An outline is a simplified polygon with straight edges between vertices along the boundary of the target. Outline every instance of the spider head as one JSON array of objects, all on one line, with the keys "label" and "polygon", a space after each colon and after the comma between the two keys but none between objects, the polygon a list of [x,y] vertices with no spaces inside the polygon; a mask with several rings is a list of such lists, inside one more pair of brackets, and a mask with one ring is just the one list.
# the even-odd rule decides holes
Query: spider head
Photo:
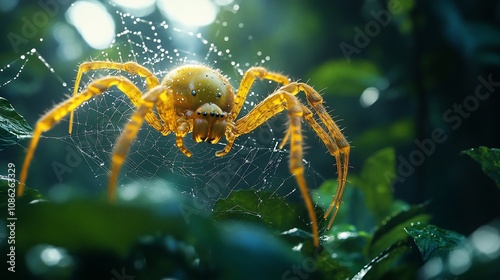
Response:
[{"label": "spider head", "polygon": [[226,130],[226,121],[227,113],[223,112],[220,107],[213,103],[206,103],[197,108],[194,115],[193,128],[192,132],[194,141],[198,142],[202,142],[206,141],[212,144],[216,144],[221,139],[224,134]]}]

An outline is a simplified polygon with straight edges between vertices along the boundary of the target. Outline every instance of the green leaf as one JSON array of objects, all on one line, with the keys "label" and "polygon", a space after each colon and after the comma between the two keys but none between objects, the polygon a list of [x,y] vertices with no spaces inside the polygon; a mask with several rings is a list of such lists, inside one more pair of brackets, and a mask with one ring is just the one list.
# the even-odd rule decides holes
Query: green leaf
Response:
[{"label": "green leaf", "polygon": [[337,96],[341,95],[348,96],[359,96],[367,87],[378,87],[382,80],[382,77],[379,70],[376,65],[369,61],[359,60],[354,60],[350,62],[344,59],[340,59],[336,60],[331,60],[323,64],[314,70],[310,75],[312,84],[314,84],[321,88],[326,87],[329,93],[335,94]]},{"label": "green leaf", "polygon": [[465,237],[453,231],[442,229],[433,225],[413,225],[405,228],[405,231],[412,237],[420,252],[424,261],[427,261],[432,258],[437,257],[443,257],[448,255],[457,245],[465,240]]},{"label": "green leaf", "polygon": [[494,148],[490,148],[482,146],[477,148],[473,148],[469,150],[462,151],[462,153],[468,155],[479,163],[480,163],[483,170],[487,175],[495,181],[496,185],[500,188],[500,149]]},{"label": "green leaf", "polygon": [[[16,238],[20,241],[18,247],[26,249],[41,243],[45,243],[63,247],[73,252],[89,249],[108,251],[121,256],[126,255],[129,249],[141,235],[150,234],[156,232],[168,233],[182,240],[190,237],[186,224],[178,213],[167,213],[160,215],[151,211],[151,209],[121,205],[114,205],[100,201],[92,200],[79,200],[60,204],[48,203],[38,203],[19,209],[18,219],[24,222],[19,223]],[[193,221],[192,226],[204,231],[209,237],[212,230],[208,225],[197,225]],[[34,231],[38,234],[30,234]]]},{"label": "green leaf", "polygon": [[358,149],[362,149],[363,152],[370,152],[384,146],[396,146],[411,141],[414,137],[414,120],[408,118],[404,118],[395,121],[389,124],[368,129],[353,139],[353,142]]},{"label": "green leaf", "polygon": [[263,191],[259,192],[252,190],[238,190],[232,192],[227,198],[218,200],[214,207],[214,217],[218,220],[233,220],[257,222],[276,229],[282,231],[297,227],[304,227],[304,219],[308,223],[308,217],[305,211],[305,205],[301,204],[294,205],[286,202],[283,198],[272,193]]},{"label": "green leaf", "polygon": [[[357,274],[352,277],[352,280],[370,279],[410,279],[409,277],[413,275],[414,276],[416,268],[409,266],[403,272],[399,271],[391,277],[386,276],[390,274],[390,270],[393,269],[394,263],[407,253],[411,251],[411,248],[407,237],[406,239],[400,240],[394,243],[387,248],[374,258],[360,270]],[[397,267],[397,268],[401,269],[401,267]],[[403,276],[406,275],[407,277]]]},{"label": "green leaf", "polygon": [[4,150],[8,146],[16,144],[20,140],[32,137],[32,133],[33,129],[28,125],[26,121],[22,116],[18,114],[9,102],[4,98],[0,97],[0,152]]},{"label": "green leaf", "polygon": [[[496,219],[490,223],[482,226],[477,229],[466,239],[457,233],[439,229],[435,229],[431,230],[436,239],[439,243],[432,246],[426,246],[426,243],[431,243],[435,241],[430,239],[422,245],[417,245],[422,252],[430,258],[421,269],[419,274],[421,279],[497,279],[500,274],[500,235],[500,219]],[[428,238],[428,233],[424,233],[424,236],[419,238]]]},{"label": "green leaf", "polygon": [[351,176],[350,181],[361,189],[365,198],[365,203],[377,220],[379,222],[389,215],[393,204],[392,187],[392,176],[388,176],[391,174],[395,174],[395,152],[393,148],[385,148],[375,153],[366,160],[361,173],[359,177],[355,176]]},{"label": "green leaf", "polygon": [[[311,191],[313,202],[324,210],[326,211],[329,207],[336,192],[338,185],[337,179],[328,179],[321,184],[319,188]],[[364,206],[360,205],[351,206],[351,196],[353,189],[349,182],[347,182],[343,196],[343,202],[338,212],[336,217],[336,221],[345,221],[346,217],[351,210],[354,210],[353,207]],[[321,223],[323,219],[319,221]]]},{"label": "green leaf", "polygon": [[[276,279],[281,277],[284,272],[300,265],[302,260],[299,253],[295,252],[264,228],[247,223],[231,221],[215,222],[168,185],[155,184],[151,187],[144,188],[143,184],[132,184],[119,190],[119,200],[115,203],[109,203],[103,200],[83,198],[70,200],[61,203],[43,202],[16,205],[16,260],[26,260],[26,263],[42,263],[41,254],[45,249],[58,250],[70,259],[75,273],[81,274],[87,271],[113,277],[110,271],[115,270],[119,272],[125,267],[129,275],[135,276],[139,279],[158,279],[176,275],[189,275],[189,279]],[[16,272],[19,270],[22,275],[34,267],[19,261]],[[43,268],[56,273],[57,266]],[[82,278],[91,279],[91,275]]]},{"label": "green leaf", "polygon": [[386,218],[377,229],[373,235],[372,239],[368,248],[368,255],[372,257],[377,255],[384,250],[399,240],[407,239],[407,234],[404,229],[409,226],[421,223],[424,224],[430,220],[430,215],[424,213],[426,204],[419,204],[400,212],[390,217]]},{"label": "green leaf", "polygon": [[222,244],[221,248],[214,250],[216,254],[211,256],[217,258],[216,263],[224,269],[225,279],[281,279],[284,273],[288,271],[293,275],[293,267],[299,265],[302,261],[298,252],[294,252],[290,250],[289,246],[279,241],[277,236],[270,235],[265,228],[245,222],[233,221],[225,221],[222,225],[221,236]]},{"label": "green leaf", "polygon": [[360,270],[365,263],[365,258],[363,254],[364,249],[369,242],[370,236],[367,232],[360,231],[351,225],[341,224],[333,227],[328,233],[327,241],[322,243],[322,245],[330,254],[332,259],[344,267],[348,268],[351,275]]}]

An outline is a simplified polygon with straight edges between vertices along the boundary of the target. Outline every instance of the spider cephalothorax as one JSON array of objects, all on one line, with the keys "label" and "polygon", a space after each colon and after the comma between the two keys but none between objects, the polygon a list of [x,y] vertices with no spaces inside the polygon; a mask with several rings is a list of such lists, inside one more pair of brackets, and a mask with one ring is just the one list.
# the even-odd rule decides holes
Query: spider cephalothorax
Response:
[{"label": "spider cephalothorax", "polygon": [[[119,63],[106,61],[94,61],[81,64],[77,74],[73,96],[57,105],[37,122],[21,173],[17,195],[22,196],[30,163],[42,132],[49,130],[64,117],[70,113],[70,121],[69,134],[72,130],[73,113],[79,106],[90,99],[107,91],[110,87],[115,86],[125,94],[137,108],[125,127],[114,148],[108,190],[109,201],[115,200],[118,175],[128,153],[129,148],[141,127],[144,121],[165,136],[172,132],[176,138],[175,144],[188,158],[193,154],[183,145],[183,138],[190,132],[196,142],[218,143],[224,135],[227,141],[223,150],[217,152],[215,156],[223,156],[228,153],[237,137],[249,133],[272,117],[284,110],[288,111],[289,127],[279,148],[290,142],[290,171],[295,177],[310,217],[315,246],[319,246],[318,223],[304,176],[303,158],[303,138],[301,128],[302,119],[306,121],[320,138],[336,161],[338,177],[338,189],[323,218],[331,217],[327,227],[330,228],[339,209],[347,177],[350,146],[338,127],[322,105],[323,101],[319,93],[306,83],[292,82],[284,75],[269,71],[262,67],[251,67],[243,76],[236,94],[228,80],[215,69],[196,64],[180,66],[168,72],[162,82],[146,68],[134,62]],[[239,113],[255,78],[266,79],[280,83],[280,87],[255,106],[247,115],[237,119]],[[78,94],[80,81],[83,73],[100,69],[113,69],[127,72],[144,78],[148,90],[143,94],[135,84],[124,76],[109,76],[95,80]],[[308,105],[302,104],[296,96],[300,91],[305,93]],[[313,112],[317,114],[321,122],[314,117]]]}]

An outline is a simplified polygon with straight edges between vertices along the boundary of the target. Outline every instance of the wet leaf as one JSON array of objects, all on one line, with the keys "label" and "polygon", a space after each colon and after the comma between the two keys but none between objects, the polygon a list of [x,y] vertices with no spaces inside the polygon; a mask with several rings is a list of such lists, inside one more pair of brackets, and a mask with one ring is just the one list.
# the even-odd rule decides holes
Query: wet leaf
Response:
[{"label": "wet leaf", "polygon": [[461,152],[468,155],[479,163],[480,163],[483,170],[487,175],[495,181],[496,185],[500,188],[500,149],[495,148],[491,148],[480,146],[480,147],[467,150]]},{"label": "wet leaf", "polygon": [[7,99],[0,97],[0,152],[9,146],[15,144],[19,141],[25,139],[31,138],[33,129],[29,126],[24,118],[20,115],[19,115],[8,101]]},{"label": "wet leaf", "polygon": [[330,254],[332,259],[349,270],[351,275],[360,270],[365,262],[365,258],[363,254],[364,249],[369,242],[370,236],[367,232],[360,231],[353,226],[346,224],[341,224],[333,227],[328,233],[328,239],[321,244]]},{"label": "wet leaf", "polygon": [[460,242],[465,241],[465,237],[453,231],[442,229],[433,225],[413,225],[405,228],[405,231],[412,237],[420,252],[424,261],[428,261],[430,258],[447,256]]},{"label": "wet leaf", "polygon": [[[415,274],[416,267],[408,265],[403,269],[400,267],[393,268],[395,262],[408,252],[412,251],[407,237],[406,239],[400,240],[391,245],[368,263],[352,278],[352,280],[371,279],[408,279],[408,277]],[[392,273],[393,277],[383,276],[386,275],[391,274],[390,269],[400,270]]]},{"label": "wet leaf", "polygon": [[[433,247],[426,245],[434,240],[425,241],[421,240],[422,245],[417,245],[422,252],[430,259],[419,271],[419,279],[452,279],[456,278],[461,279],[497,279],[500,274],[500,268],[498,265],[500,262],[500,219],[497,219],[492,222],[480,227],[476,230],[466,239],[457,233],[441,229],[431,230],[439,243]],[[429,238],[425,232],[423,236],[417,239],[421,239]],[[417,231],[415,233],[419,234],[421,232]],[[440,245],[444,247],[437,247]]]},{"label": "wet leaf", "polygon": [[253,190],[238,190],[233,192],[225,199],[221,199],[216,202],[214,209],[214,217],[218,220],[233,220],[257,222],[281,231],[289,230],[303,224],[300,219],[301,213],[303,218],[309,219],[307,215],[304,211],[305,206],[299,204],[295,205],[289,204],[282,198],[270,192],[256,192]]},{"label": "wet leaf", "polygon": [[371,257],[375,256],[383,250],[399,240],[407,239],[407,233],[405,232],[405,228],[412,225],[420,223],[423,224],[427,223],[430,219],[430,215],[425,213],[425,208],[426,204],[418,204],[387,218],[382,222],[373,235],[368,252]]}]

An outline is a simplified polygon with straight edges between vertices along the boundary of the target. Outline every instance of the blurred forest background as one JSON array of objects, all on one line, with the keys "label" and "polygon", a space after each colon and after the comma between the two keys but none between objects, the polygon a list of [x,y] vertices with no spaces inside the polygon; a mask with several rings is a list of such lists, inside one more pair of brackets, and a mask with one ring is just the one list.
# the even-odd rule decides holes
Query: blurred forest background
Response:
[{"label": "blurred forest background", "polygon": [[[483,173],[479,164],[467,156],[459,154],[464,150],[481,146],[500,147],[499,95],[500,89],[500,1],[488,0],[476,1],[351,0],[321,1],[275,0],[233,1],[240,7],[235,15],[221,7],[218,19],[223,20],[229,13],[233,21],[224,30],[231,39],[224,43],[239,60],[252,61],[258,49],[272,58],[264,66],[309,83],[319,90],[352,146],[350,172],[359,174],[363,163],[369,155],[385,147],[394,147],[396,151],[397,174],[388,174],[388,180],[395,178],[393,188],[396,197],[413,204],[429,200],[434,224],[466,235],[500,215],[500,192],[493,180]],[[37,28],[36,35],[14,47],[8,39],[8,33],[23,34],[24,19],[30,20],[40,8],[36,1],[0,1],[2,24],[0,28],[0,67],[4,67],[32,48],[36,48],[65,81],[73,81],[78,64],[101,53],[88,45],[64,16],[70,1],[56,1],[59,11],[49,18],[49,22]],[[0,96],[7,98],[17,111],[33,126],[40,115],[70,93],[40,61],[32,58],[18,78],[0,89]],[[63,158],[66,152],[51,148],[38,149],[29,177],[48,187],[55,182],[49,163],[55,158]],[[54,27],[61,24],[71,27],[73,42],[82,48],[79,56],[64,60],[58,53],[62,40],[55,35]],[[20,168],[28,141],[0,152],[0,167],[12,161]],[[324,153],[311,161],[315,169],[335,179],[336,174],[331,171],[331,158]],[[209,41],[223,40],[212,36],[222,27],[216,23],[198,29]],[[154,22],[171,21],[156,9],[142,18]],[[309,156],[322,144],[310,133],[307,144]],[[16,71],[7,68],[0,76],[0,83],[13,78]],[[102,1],[116,21],[115,8],[106,1]],[[67,180],[76,183],[87,177],[75,177]],[[63,136],[66,126],[57,128]],[[239,22],[244,23],[244,29],[238,27]]]}]

